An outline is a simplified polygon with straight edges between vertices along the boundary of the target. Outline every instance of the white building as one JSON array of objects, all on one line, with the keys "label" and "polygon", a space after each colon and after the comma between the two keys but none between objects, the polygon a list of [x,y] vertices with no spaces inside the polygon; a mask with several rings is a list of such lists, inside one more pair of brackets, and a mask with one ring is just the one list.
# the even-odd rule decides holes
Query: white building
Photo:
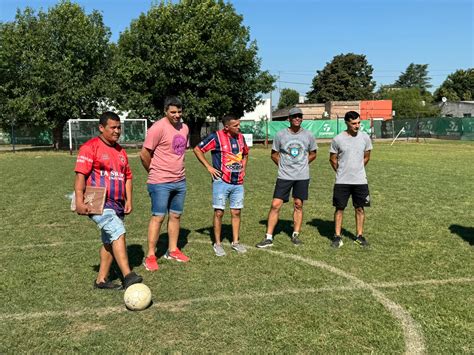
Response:
[{"label": "white building", "polygon": [[268,99],[264,99],[262,103],[258,103],[254,110],[250,112],[245,112],[243,117],[241,117],[241,120],[255,121],[259,121],[263,119],[271,120],[271,110],[272,112],[271,105],[271,98],[266,98]]}]

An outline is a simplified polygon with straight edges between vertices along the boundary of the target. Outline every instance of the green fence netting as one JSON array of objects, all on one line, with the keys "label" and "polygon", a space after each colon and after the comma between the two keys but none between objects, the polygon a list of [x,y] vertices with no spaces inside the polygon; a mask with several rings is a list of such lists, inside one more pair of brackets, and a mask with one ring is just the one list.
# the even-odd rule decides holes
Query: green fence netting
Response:
[{"label": "green fence netting", "polygon": [[[468,117],[460,118],[442,117],[434,118],[406,119],[397,119],[385,121],[374,120],[371,128],[371,120],[362,120],[362,129],[374,138],[393,138],[403,129],[399,138],[410,138],[414,137],[469,140],[474,140],[474,117]],[[32,127],[14,127],[13,131],[14,143],[20,145],[47,146],[53,144],[51,130]],[[272,141],[277,131],[289,126],[288,121],[241,121],[241,132],[252,134],[255,141],[268,139]],[[308,120],[302,122],[302,126],[313,133],[316,138],[332,138],[347,128],[343,120]],[[137,122],[132,125],[124,125],[124,133],[121,142],[142,142],[144,138],[144,130]],[[74,141],[77,145],[97,134],[97,123],[89,125],[84,123],[78,130],[74,130],[73,135]],[[7,145],[12,144],[12,130],[0,130],[0,145]],[[66,146],[68,141],[68,128],[66,124],[63,137]],[[214,126],[210,126],[208,130],[213,130]],[[205,135],[211,132],[206,131]]]}]

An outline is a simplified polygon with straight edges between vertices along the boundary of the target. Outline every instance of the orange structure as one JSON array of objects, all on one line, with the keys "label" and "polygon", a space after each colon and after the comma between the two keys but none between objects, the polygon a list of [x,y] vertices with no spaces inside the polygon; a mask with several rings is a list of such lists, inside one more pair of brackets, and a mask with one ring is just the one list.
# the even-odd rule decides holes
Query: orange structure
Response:
[{"label": "orange structure", "polygon": [[360,101],[360,115],[362,120],[371,119],[380,119],[387,120],[392,119],[392,100],[367,100],[365,101]]}]

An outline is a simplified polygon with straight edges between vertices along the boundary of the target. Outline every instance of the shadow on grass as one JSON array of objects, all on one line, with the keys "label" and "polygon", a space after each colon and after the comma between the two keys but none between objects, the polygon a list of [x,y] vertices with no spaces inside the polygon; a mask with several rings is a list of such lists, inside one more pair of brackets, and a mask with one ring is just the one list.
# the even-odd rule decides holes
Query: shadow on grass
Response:
[{"label": "shadow on grass", "polygon": [[[168,248],[168,244],[169,240],[168,233],[164,233],[160,235],[156,248],[155,254],[157,258],[161,258],[166,252]],[[190,229],[180,228],[178,239],[178,243],[177,244],[179,249],[183,249],[188,243],[188,237],[190,233]]]},{"label": "shadow on grass", "polygon": [[[230,244],[232,241],[232,226],[229,224],[222,224],[221,231],[221,241],[222,241],[228,240]],[[212,244],[215,242],[215,238],[213,230],[213,226],[208,226],[210,227],[206,227],[195,230],[198,233],[209,236],[209,239]]]},{"label": "shadow on grass", "polygon": [[474,228],[472,227],[467,227],[455,224],[453,224],[449,226],[449,231],[450,229],[451,233],[456,234],[471,245],[471,246],[474,245]]},{"label": "shadow on grass", "polygon": [[[141,265],[143,261],[145,254],[142,245],[135,244],[127,245],[127,251],[129,262],[130,268],[132,269]],[[162,233],[159,238],[156,249],[155,254],[158,258],[162,257],[166,252],[168,248],[168,243],[169,239],[167,233]],[[178,248],[183,249],[188,243],[188,235],[190,234],[190,230],[181,228],[178,238]],[[109,280],[124,279],[120,270],[114,259],[110,271]],[[92,266],[92,268],[95,272],[99,272],[99,264],[97,264]]]},{"label": "shadow on grass", "polygon": [[[317,228],[316,229],[321,236],[322,237],[326,238],[332,241],[334,234],[334,221],[324,220],[315,218],[306,224]],[[351,240],[356,240],[356,236],[351,232],[343,228],[342,228],[341,233],[343,236],[353,239]]]},{"label": "shadow on grass", "polygon": [[[274,231],[273,236],[275,236],[281,233],[284,233],[290,237],[292,236],[293,230],[293,220],[286,220],[280,219],[275,227]],[[267,226],[267,221],[266,219],[264,220],[260,220],[259,224]],[[267,231],[263,231],[262,236],[262,238],[265,237],[265,232]]]}]

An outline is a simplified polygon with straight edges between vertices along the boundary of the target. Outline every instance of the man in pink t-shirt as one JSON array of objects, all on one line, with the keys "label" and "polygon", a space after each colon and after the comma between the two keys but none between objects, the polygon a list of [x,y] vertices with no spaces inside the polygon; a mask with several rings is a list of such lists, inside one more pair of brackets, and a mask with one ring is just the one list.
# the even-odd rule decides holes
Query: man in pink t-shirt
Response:
[{"label": "man in pink t-shirt", "polygon": [[182,122],[182,102],[176,97],[168,97],[165,101],[165,117],[154,123],[148,132],[140,154],[142,164],[148,173],[147,187],[151,201],[152,216],[149,223],[148,234],[148,251],[144,263],[145,268],[150,271],[158,271],[158,266],[155,251],[159,236],[160,230],[166,214],[168,214],[168,249],[164,256],[168,259],[173,259],[180,262],[186,262],[190,259],[181,252],[177,245],[180,226],[180,217],[183,211],[186,192],[186,186],[184,162],[185,152],[188,145],[189,130],[187,125]]}]

